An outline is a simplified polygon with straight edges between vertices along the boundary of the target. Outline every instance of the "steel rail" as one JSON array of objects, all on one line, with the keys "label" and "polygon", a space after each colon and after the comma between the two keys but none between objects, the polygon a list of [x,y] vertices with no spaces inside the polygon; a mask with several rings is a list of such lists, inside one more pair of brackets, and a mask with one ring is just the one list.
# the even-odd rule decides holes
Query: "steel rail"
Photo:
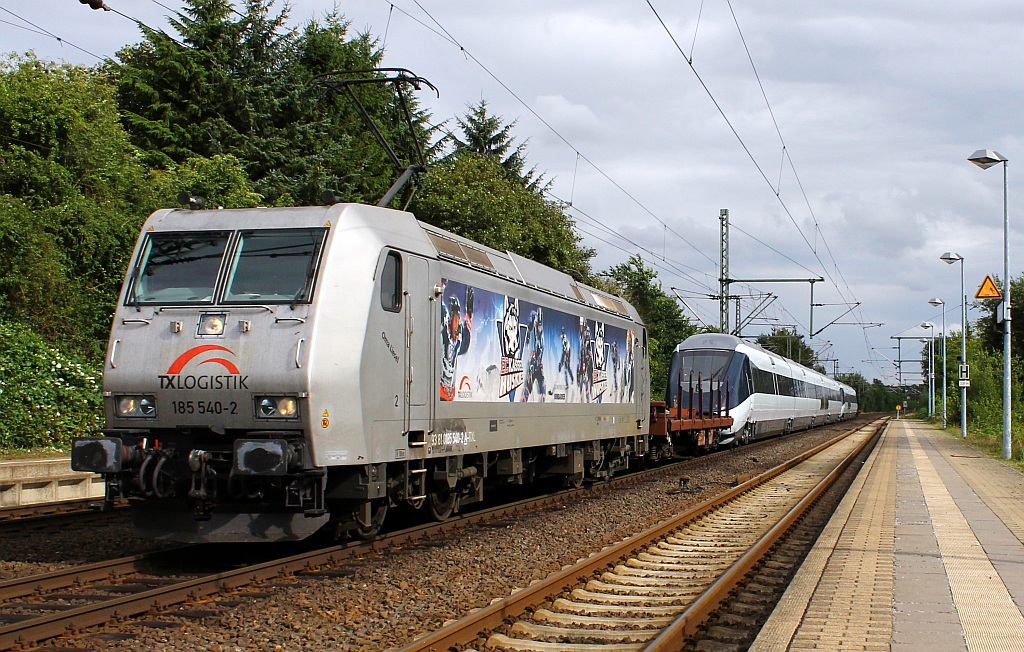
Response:
[{"label": "steel rail", "polygon": [[643,648],[644,652],[673,652],[680,649],[687,637],[697,632],[700,627],[742,581],[745,576],[753,569],[786,534],[792,527],[839,478],[860,455],[883,435],[888,426],[888,420],[870,436],[852,451],[809,492],[703,593],[680,614],[673,621],[662,633]]},{"label": "steel rail", "polygon": [[76,518],[98,517],[108,515],[124,509],[127,504],[117,503],[110,509],[104,508],[104,499],[101,497],[4,507],[0,508],[0,530],[10,530],[20,525],[27,526],[44,525],[48,523],[63,520],[72,520]]},{"label": "steel rail", "polygon": [[[373,540],[349,542],[225,572],[213,574],[35,618],[0,626],[0,651],[16,645],[25,646],[46,639],[105,623],[114,618],[123,618],[238,588],[245,585],[302,571],[313,572],[317,567],[334,564],[373,551],[423,540],[433,536],[449,534],[468,526],[508,517],[586,497],[646,480],[652,476],[673,472],[674,464],[577,489],[565,489],[539,498],[535,497],[472,512],[444,522],[425,524],[392,532]],[[192,545],[173,548],[0,582],[0,600],[8,600],[40,592],[49,591],[137,572],[142,562],[151,562],[160,555],[182,550]]]},{"label": "steel rail", "polygon": [[[549,597],[570,589],[618,559],[632,555],[637,550],[656,540],[762,484],[769,481],[871,424],[861,424],[856,427],[811,449],[792,459],[746,481],[721,494],[702,503],[662,523],[606,549],[576,565],[566,569],[458,620],[399,648],[397,652],[441,651],[468,645],[477,639],[479,633],[501,627],[507,619],[515,617]],[[865,443],[877,438],[877,432],[871,437],[866,438]]]},{"label": "steel rail", "polygon": [[0,581],[0,607],[3,602],[39,592],[56,590],[80,584],[117,577],[121,575],[138,572],[143,563],[153,561],[162,555],[186,549],[193,546],[172,547],[131,556],[97,562],[71,568],[58,570],[40,574]]},{"label": "steel rail", "polygon": [[[38,641],[102,624],[116,618],[125,618],[180,603],[198,599],[276,577],[303,572],[314,572],[318,567],[340,563],[353,557],[403,544],[416,542],[438,535],[446,535],[468,526],[517,515],[570,500],[580,499],[647,480],[651,477],[671,472],[686,461],[638,473],[622,476],[579,489],[566,489],[538,498],[531,498],[469,513],[447,521],[422,525],[393,532],[370,541],[350,542],[220,573],[211,574],[85,606],[0,626],[0,650],[16,645],[25,646]],[[47,591],[136,571],[139,563],[152,560],[154,556],[180,549],[175,548],[2,582],[0,596],[10,599],[41,591]],[[852,431],[832,439],[795,459],[747,481],[719,497],[703,504],[708,510],[773,477],[849,435]],[[699,507],[687,512],[693,518]],[[666,525],[655,530],[664,531],[671,529]],[[746,451],[754,450],[755,446],[747,446]],[[715,455],[701,457],[704,461]],[[640,535],[628,541],[639,540]]]}]

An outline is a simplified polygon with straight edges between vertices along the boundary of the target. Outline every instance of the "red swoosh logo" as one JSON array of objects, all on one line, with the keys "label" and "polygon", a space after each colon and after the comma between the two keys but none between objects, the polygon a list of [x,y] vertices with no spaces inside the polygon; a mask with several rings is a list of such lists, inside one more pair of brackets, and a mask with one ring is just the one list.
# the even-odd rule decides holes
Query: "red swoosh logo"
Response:
[{"label": "red swoosh logo", "polygon": [[225,359],[221,358],[213,358],[202,361],[198,364],[214,363],[218,363],[222,365],[229,373],[238,375],[240,373],[237,367],[231,362]]},{"label": "red swoosh logo", "polygon": [[[223,351],[233,355],[235,354],[228,348],[218,345],[209,344],[197,346],[180,355],[172,364],[167,371],[167,375],[172,375],[179,374],[184,367],[196,357],[209,351]],[[234,364],[222,358],[215,358],[199,363],[214,362],[221,364],[232,374],[239,374],[240,372]]]}]

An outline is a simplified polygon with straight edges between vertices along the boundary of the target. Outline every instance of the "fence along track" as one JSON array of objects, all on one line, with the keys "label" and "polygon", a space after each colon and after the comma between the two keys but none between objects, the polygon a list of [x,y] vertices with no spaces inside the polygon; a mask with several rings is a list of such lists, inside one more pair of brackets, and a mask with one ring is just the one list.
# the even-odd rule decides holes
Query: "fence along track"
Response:
[{"label": "fence along track", "polygon": [[[887,420],[883,419],[850,431],[675,518],[593,556],[564,571],[407,645],[400,651],[444,650],[457,646],[485,645],[488,649],[543,652],[678,650],[685,638],[695,632],[741,580],[858,455],[877,438]],[[510,628],[503,625],[511,619],[518,619]]]}]

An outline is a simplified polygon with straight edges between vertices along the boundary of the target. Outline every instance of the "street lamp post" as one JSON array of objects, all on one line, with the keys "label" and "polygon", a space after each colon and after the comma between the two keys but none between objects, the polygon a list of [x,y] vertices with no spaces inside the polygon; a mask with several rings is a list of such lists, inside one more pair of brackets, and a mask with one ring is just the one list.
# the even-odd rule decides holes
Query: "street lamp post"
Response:
[{"label": "street lamp post", "polygon": [[[967,298],[965,293],[964,282],[964,258],[957,253],[951,252],[946,252],[939,258],[948,264],[959,261],[961,269],[961,296],[962,300],[961,323],[961,355],[960,360],[961,364],[967,364],[966,353]],[[960,391],[960,403],[961,429],[962,437],[966,439],[967,431],[967,388],[961,384]]]},{"label": "street lamp post", "polygon": [[933,298],[928,302],[935,307],[942,306],[942,351],[941,356],[943,365],[942,370],[942,407],[941,416],[942,428],[945,429],[947,425],[947,401],[946,388],[947,382],[946,371],[947,367],[946,360],[946,344],[945,309],[944,301],[938,298]]},{"label": "street lamp post", "polygon": [[1011,294],[1009,270],[1009,258],[1008,237],[1009,227],[1007,197],[1007,167],[1008,159],[993,150],[979,149],[967,159],[982,169],[987,169],[999,163],[1003,163],[1004,177],[1003,210],[1004,234],[1004,294],[1002,306],[1002,317],[1004,328],[1003,402],[1003,458],[1011,459]]},{"label": "street lamp post", "polygon": [[934,385],[935,372],[934,374],[934,325],[929,322],[922,322],[921,327],[929,330],[931,339],[927,340],[929,354],[928,365],[928,399],[929,403],[928,408],[928,416],[931,417],[934,415],[935,398]]}]

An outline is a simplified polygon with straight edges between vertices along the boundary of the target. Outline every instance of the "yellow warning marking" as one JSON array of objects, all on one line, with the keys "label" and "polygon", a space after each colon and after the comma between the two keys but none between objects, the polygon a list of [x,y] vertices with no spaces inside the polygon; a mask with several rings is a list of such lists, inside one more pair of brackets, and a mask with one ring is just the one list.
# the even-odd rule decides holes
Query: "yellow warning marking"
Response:
[{"label": "yellow warning marking", "polygon": [[975,295],[975,299],[997,298],[1002,299],[1002,294],[996,286],[991,276],[987,275]]},{"label": "yellow warning marking", "polygon": [[322,416],[323,418],[327,418],[330,416],[327,409],[326,408],[323,412]]},{"label": "yellow warning marking", "polygon": [[323,418],[321,422],[321,427],[324,429],[328,428],[330,423],[328,418]]},{"label": "yellow warning marking", "polygon": [[1004,582],[993,566],[987,554],[920,443],[914,429],[905,426],[913,458],[924,493],[927,507],[932,521],[941,558],[949,581],[954,604],[959,616],[969,650],[992,651],[1024,650],[1024,616],[1014,602]]}]

